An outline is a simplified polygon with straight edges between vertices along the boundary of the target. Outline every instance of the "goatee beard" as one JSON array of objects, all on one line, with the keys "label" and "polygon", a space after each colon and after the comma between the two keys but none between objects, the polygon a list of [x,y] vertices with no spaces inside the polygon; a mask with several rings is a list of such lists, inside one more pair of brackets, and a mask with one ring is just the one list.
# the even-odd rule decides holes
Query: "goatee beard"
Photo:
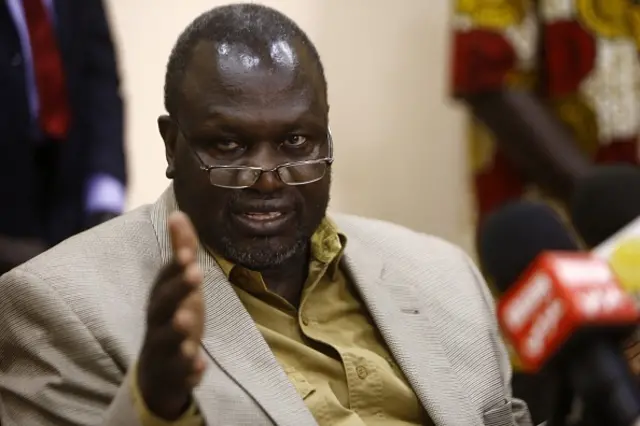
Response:
[{"label": "goatee beard", "polygon": [[310,236],[302,235],[300,233],[293,244],[278,244],[273,237],[263,237],[255,238],[250,246],[239,247],[237,242],[226,236],[221,239],[221,255],[233,263],[254,271],[260,271],[275,268],[283,264],[288,260],[294,257],[305,253],[309,244]]}]

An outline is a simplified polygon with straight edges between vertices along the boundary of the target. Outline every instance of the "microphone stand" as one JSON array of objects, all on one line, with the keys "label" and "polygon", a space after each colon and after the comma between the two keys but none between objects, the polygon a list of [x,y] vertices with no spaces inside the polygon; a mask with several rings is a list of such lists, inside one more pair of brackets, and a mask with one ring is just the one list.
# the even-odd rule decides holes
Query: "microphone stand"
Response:
[{"label": "microphone stand", "polygon": [[640,391],[625,359],[614,342],[606,341],[596,341],[587,347],[579,348],[574,352],[567,369],[567,379],[564,383],[570,386],[573,392],[578,395],[583,403],[583,417],[587,422],[596,421],[598,425],[617,426],[640,426]]},{"label": "microphone stand", "polygon": [[574,400],[574,395],[565,377],[561,377],[558,381],[559,381],[556,394],[557,398],[553,408],[551,417],[547,421],[545,425],[548,426],[569,426],[567,423],[567,418],[571,413]]}]

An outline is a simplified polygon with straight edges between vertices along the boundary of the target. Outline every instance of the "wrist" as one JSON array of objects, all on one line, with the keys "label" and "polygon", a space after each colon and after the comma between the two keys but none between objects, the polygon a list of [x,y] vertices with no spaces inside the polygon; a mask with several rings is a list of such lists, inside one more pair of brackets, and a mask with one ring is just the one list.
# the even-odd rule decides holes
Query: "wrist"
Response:
[{"label": "wrist", "polygon": [[141,365],[137,372],[136,380],[138,385],[138,390],[144,404],[149,412],[161,419],[168,421],[174,421],[178,419],[186,413],[191,405],[192,401],[190,392],[181,390],[171,386],[159,385],[145,378],[144,369]]}]

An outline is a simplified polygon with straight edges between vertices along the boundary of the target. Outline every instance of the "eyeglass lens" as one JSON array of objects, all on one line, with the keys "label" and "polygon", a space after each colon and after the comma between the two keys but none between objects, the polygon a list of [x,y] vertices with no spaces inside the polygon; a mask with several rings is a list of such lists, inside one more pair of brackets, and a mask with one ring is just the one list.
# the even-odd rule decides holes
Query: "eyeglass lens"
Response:
[{"label": "eyeglass lens", "polygon": [[[209,172],[210,182],[214,185],[229,187],[251,187],[258,179],[262,171],[258,169],[238,168],[220,168],[218,169],[211,169]],[[285,183],[291,185],[299,185],[313,182],[321,179],[326,172],[327,165],[324,161],[319,163],[301,164],[280,167],[276,170],[281,180]]]}]

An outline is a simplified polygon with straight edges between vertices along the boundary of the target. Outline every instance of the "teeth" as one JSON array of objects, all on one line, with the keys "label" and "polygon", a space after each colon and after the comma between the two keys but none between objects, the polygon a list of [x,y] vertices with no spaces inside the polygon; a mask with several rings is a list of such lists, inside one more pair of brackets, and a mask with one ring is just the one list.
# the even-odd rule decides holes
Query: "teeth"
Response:
[{"label": "teeth", "polygon": [[277,218],[281,216],[283,212],[254,212],[250,213],[245,213],[245,215],[254,220],[269,220]]}]

